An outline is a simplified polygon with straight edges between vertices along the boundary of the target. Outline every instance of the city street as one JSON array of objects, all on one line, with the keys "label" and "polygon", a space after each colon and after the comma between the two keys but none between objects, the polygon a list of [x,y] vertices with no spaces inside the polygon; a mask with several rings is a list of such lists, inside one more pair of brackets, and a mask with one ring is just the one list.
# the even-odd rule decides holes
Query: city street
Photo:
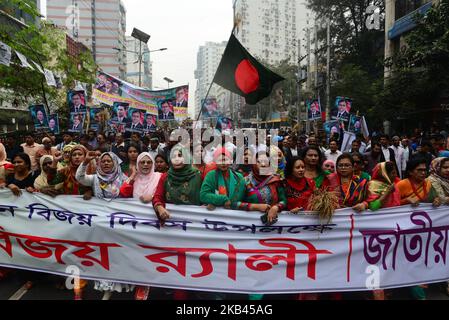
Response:
[{"label": "city street", "polygon": [[[57,288],[58,281],[62,283],[63,281],[62,277],[51,275],[33,275],[36,279],[30,289],[27,289],[27,283],[26,278],[23,274],[23,270],[10,275],[5,279],[0,281],[0,300],[73,300],[73,290],[63,290]],[[428,300],[449,300],[449,297],[443,293],[441,287],[437,284],[429,285],[428,294]],[[157,288],[153,288],[150,292],[149,300],[172,300],[172,293],[168,290]],[[104,294],[93,289],[94,283],[90,281],[83,295],[84,300],[101,300]],[[410,300],[407,288],[389,290],[390,300]],[[215,298],[213,294],[189,291],[189,300],[212,300]],[[114,293],[106,300],[134,300],[134,293]],[[362,300],[367,299],[363,293],[344,293],[344,300]],[[294,300],[294,295],[267,295],[263,300]],[[248,300],[248,296],[241,294],[227,294],[224,300],[236,300],[243,301]]]}]

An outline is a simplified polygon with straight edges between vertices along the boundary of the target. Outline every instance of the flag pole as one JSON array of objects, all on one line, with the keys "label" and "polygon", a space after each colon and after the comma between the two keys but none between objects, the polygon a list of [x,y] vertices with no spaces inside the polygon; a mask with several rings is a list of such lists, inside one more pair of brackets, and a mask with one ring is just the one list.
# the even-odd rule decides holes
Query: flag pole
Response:
[{"label": "flag pole", "polygon": [[[200,118],[203,111],[204,105],[205,102],[208,97],[213,84],[215,79],[216,74],[218,70],[218,67],[214,75],[214,77],[208,89],[205,97],[203,101],[203,103],[201,103],[201,108],[196,121],[198,122]],[[235,14],[235,7],[237,0],[235,0],[234,3],[234,25],[232,30],[231,35],[234,34],[235,29],[237,28],[238,22],[236,19]]]}]

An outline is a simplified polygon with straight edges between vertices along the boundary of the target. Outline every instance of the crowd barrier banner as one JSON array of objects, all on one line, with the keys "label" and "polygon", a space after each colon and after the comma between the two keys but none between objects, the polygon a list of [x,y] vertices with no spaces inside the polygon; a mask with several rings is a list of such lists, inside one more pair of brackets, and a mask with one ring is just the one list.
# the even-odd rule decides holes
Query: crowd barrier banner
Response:
[{"label": "crowd barrier banner", "polygon": [[362,291],[379,287],[383,288],[404,287],[427,283],[443,282],[449,278],[449,269],[446,264],[449,223],[448,207],[434,208],[427,204],[414,209],[408,206],[358,214],[350,209],[338,211],[330,224],[321,225],[313,214],[294,215],[284,212],[274,226],[264,226],[260,221],[260,213],[224,210],[220,209],[209,213],[205,207],[185,206],[168,206],[172,218],[162,227],[150,206],[131,199],[122,199],[109,202],[96,199],[85,201],[80,197],[62,196],[55,198],[25,192],[17,198],[8,190],[0,190],[0,266],[61,275],[72,275],[73,266],[79,267],[81,279],[106,280],[141,285],[195,290],[246,293],[286,293],[309,292]]}]

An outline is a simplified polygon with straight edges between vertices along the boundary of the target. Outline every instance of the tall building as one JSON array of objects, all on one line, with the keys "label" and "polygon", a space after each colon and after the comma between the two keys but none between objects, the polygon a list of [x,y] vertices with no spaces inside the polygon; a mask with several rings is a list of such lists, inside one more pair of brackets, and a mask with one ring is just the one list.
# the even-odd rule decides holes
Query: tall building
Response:
[{"label": "tall building", "polygon": [[239,23],[235,31],[236,36],[252,55],[262,59],[270,64],[275,64],[281,61],[286,60],[293,64],[297,64],[298,58],[298,41],[302,38],[303,30],[306,26],[307,15],[307,11],[303,5],[296,0],[278,0],[274,1],[264,0],[236,0],[235,5],[235,15],[236,19]]},{"label": "tall building", "polygon": [[[26,24],[34,23],[36,24],[39,22],[40,18],[35,19],[23,10],[21,9],[17,6],[13,6],[1,3],[0,4],[0,10],[17,19],[23,23]],[[38,11],[40,11],[40,0],[34,0],[30,2],[35,5]]]},{"label": "tall building", "polygon": [[88,47],[92,51],[95,61],[103,71],[122,79],[126,79],[126,39],[125,35],[126,27],[126,10],[121,0],[47,0],[47,20],[51,21],[58,26],[65,27],[68,33],[72,38]]},{"label": "tall building", "polygon": [[[401,49],[405,44],[405,35],[415,28],[416,24],[413,20],[417,13],[424,15],[431,8],[432,4],[437,2],[437,0],[393,0],[386,2],[385,14],[385,57],[386,59],[391,57]],[[385,75],[387,78],[390,74],[390,70],[387,67],[385,70]]]},{"label": "tall building", "polygon": [[[140,41],[130,36],[126,36],[127,50],[127,81],[136,85],[139,85],[139,59]],[[142,52],[141,75],[141,86],[152,90],[152,63],[150,60],[150,52],[147,44],[142,43]]]},{"label": "tall building", "polygon": [[[197,79],[197,86],[195,94],[195,117],[199,114],[201,106],[201,100],[205,98],[208,89],[213,80],[215,73],[218,68],[223,53],[226,47],[227,43],[226,41],[220,43],[210,42],[206,42],[205,46],[200,46],[197,56],[197,67],[195,71],[195,79]],[[229,98],[227,95],[227,91],[216,85],[213,85],[211,90],[209,93],[209,97],[215,97],[219,102],[220,107],[227,109],[229,106]],[[220,110],[225,114],[228,110]]]}]

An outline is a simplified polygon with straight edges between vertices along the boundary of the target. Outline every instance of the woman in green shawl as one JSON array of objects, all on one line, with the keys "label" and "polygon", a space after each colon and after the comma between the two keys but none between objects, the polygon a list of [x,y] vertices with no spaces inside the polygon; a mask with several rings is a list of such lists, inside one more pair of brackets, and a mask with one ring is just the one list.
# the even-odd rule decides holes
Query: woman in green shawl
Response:
[{"label": "woman in green shawl", "polygon": [[153,199],[153,207],[157,216],[161,221],[163,223],[170,218],[170,214],[166,207],[166,203],[170,203],[178,205],[200,205],[201,174],[200,171],[194,168],[191,163],[191,157],[188,150],[179,146],[175,146],[171,152],[171,166],[168,172],[162,175],[161,177]]},{"label": "woman in green shawl", "polygon": [[237,209],[237,202],[244,199],[246,190],[245,183],[243,176],[230,168],[233,159],[231,153],[224,147],[217,149],[214,153],[214,161],[217,165],[217,169],[213,170],[206,175],[201,188],[200,199],[202,203],[208,205],[208,209],[212,210],[216,207],[224,207],[227,209]]}]

